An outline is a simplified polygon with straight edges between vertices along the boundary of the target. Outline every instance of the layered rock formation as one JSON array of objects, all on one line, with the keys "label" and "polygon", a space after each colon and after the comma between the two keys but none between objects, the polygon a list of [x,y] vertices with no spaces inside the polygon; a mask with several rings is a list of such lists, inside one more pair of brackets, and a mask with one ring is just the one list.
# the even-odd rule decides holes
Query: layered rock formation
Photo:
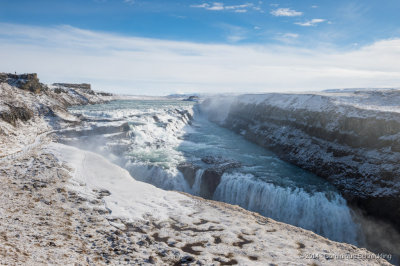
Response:
[{"label": "layered rock formation", "polygon": [[91,91],[91,85],[86,83],[54,83],[52,84],[53,86],[64,87],[78,89],[82,89],[84,90]]},{"label": "layered rock formation", "polygon": [[39,80],[36,73],[26,74],[18,74],[4,73],[0,73],[0,83],[8,83],[9,85],[17,87],[21,89],[36,93],[40,93],[42,91],[47,89],[47,86],[39,82]]},{"label": "layered rock formation", "polygon": [[[208,99],[202,103],[201,109],[208,114],[210,119],[242,135],[246,138],[273,151],[284,159],[329,180],[345,195],[349,202],[358,206],[371,215],[391,221],[396,227],[400,229],[400,125],[400,109],[398,105],[400,98],[400,92],[396,90],[375,90],[373,91],[359,91],[343,93],[243,95],[239,97],[227,97]],[[229,108],[225,107],[229,101]]]}]

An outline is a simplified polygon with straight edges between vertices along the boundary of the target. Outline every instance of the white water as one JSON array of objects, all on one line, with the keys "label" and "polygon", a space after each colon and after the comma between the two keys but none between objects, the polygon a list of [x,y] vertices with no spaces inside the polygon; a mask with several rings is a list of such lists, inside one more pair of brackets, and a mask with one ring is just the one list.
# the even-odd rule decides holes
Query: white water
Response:
[{"label": "white water", "polygon": [[[358,227],[353,221],[351,212],[344,199],[325,181],[308,172],[282,161],[272,153],[225,129],[221,128],[199,116],[195,117],[192,127],[188,123],[188,119],[175,109],[188,110],[193,113],[191,103],[165,101],[118,101],[108,104],[93,106],[86,106],[74,108],[73,112],[80,113],[96,118],[106,117],[129,122],[131,130],[127,138],[120,140],[118,144],[128,145],[128,149],[119,160],[135,179],[147,182],[164,189],[182,191],[196,195],[200,194],[204,171],[209,166],[200,160],[206,156],[214,156],[242,163],[241,167],[227,170],[223,175],[213,197],[216,200],[238,205],[274,219],[305,228],[334,240],[356,244],[359,232]],[[200,167],[196,173],[193,186],[189,186],[184,177],[177,169],[178,163],[190,162]],[[110,141],[102,144],[106,148],[114,143]]]},{"label": "white water", "polygon": [[221,181],[214,195],[214,200],[222,201],[233,204],[236,204],[246,209],[257,212],[268,217],[314,231],[331,239],[356,244],[357,240],[358,227],[354,224],[349,210],[344,199],[339,195],[335,193],[328,194],[321,192],[310,194],[299,188],[294,189],[281,187],[276,186],[272,184],[260,181],[255,181],[253,176],[249,174],[245,175],[240,173],[232,173],[230,174],[224,174]]},{"label": "white water", "polygon": [[172,170],[164,169],[162,167],[143,164],[141,163],[129,163],[124,167],[129,170],[130,174],[135,177],[135,179],[149,183],[161,188],[168,190],[174,190],[187,192],[191,192],[189,186],[180,172],[175,169]]},{"label": "white water", "polygon": [[195,181],[190,191],[191,194],[196,195],[200,195],[200,188],[202,180],[202,177],[204,173],[204,169],[200,169],[196,171]]}]

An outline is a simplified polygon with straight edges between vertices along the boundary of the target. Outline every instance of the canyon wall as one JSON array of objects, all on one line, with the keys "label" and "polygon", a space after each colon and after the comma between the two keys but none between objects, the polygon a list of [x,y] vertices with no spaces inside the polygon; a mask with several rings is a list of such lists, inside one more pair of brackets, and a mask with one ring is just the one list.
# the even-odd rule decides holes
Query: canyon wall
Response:
[{"label": "canyon wall", "polygon": [[400,90],[373,90],[365,91],[301,94],[270,94],[230,96],[226,97],[222,96],[206,99],[199,108],[213,121],[242,135],[247,139],[273,151],[283,159],[310,171],[328,180],[338,188],[351,204],[360,207],[369,215],[390,221],[400,230],[400,109],[398,105],[400,101]]}]

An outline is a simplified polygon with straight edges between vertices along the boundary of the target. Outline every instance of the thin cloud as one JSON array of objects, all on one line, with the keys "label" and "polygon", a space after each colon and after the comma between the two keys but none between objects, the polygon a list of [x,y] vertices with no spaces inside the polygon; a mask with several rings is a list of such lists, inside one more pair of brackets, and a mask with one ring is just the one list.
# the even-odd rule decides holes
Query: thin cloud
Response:
[{"label": "thin cloud", "polygon": [[289,8],[277,8],[279,9],[272,10],[270,13],[275,16],[282,16],[289,17],[300,16],[304,13],[294,10],[293,10]]},{"label": "thin cloud", "polygon": [[296,33],[282,33],[280,34],[276,34],[278,35],[274,38],[277,40],[284,43],[289,44],[293,44],[298,39],[300,35]]},{"label": "thin cloud", "polygon": [[304,22],[297,22],[294,24],[301,26],[309,27],[310,26],[314,26],[318,24],[327,21],[324,19],[314,19]]},{"label": "thin cloud", "polygon": [[235,34],[233,35],[229,35],[227,36],[227,40],[232,43],[235,43],[246,39],[246,36],[239,34]]},{"label": "thin cloud", "polygon": [[245,13],[250,9],[262,12],[262,9],[258,6],[253,5],[255,4],[249,3],[238,5],[225,5],[224,3],[220,2],[214,2],[212,3],[205,3],[197,5],[192,5],[189,7],[196,8],[202,8],[206,10],[217,11],[223,11],[223,10],[236,12],[237,13]]},{"label": "thin cloud", "polygon": [[192,5],[189,7],[196,8],[208,8],[209,6],[209,4],[205,3],[197,5]]},{"label": "thin cloud", "polygon": [[215,2],[211,4],[205,3],[198,5],[192,5],[189,7],[196,8],[203,8],[207,10],[211,10],[215,11],[224,10],[224,4],[219,2]]},{"label": "thin cloud", "polygon": [[299,34],[293,33],[287,33],[283,34],[283,37],[290,38],[298,38],[299,36]]},{"label": "thin cloud", "polygon": [[246,28],[234,25],[223,23],[219,25],[227,34],[226,38],[228,42],[232,43],[236,43],[246,39],[248,38],[248,31]]},{"label": "thin cloud", "polygon": [[220,10],[224,10],[224,4],[222,3],[216,2],[214,3],[213,4],[213,5],[206,8],[208,10],[216,10],[216,11]]},{"label": "thin cloud", "polygon": [[[209,44],[131,37],[108,33],[85,30],[69,26],[47,27],[37,27],[0,23],[0,69],[7,72],[37,72],[42,82],[50,83],[57,82],[91,82],[94,88],[119,93],[165,95],[176,91],[187,92],[250,92],[314,90],[337,88],[346,88],[397,87],[400,81],[400,39],[382,40],[367,46],[360,46],[348,51],[320,48],[306,49],[293,47],[287,44],[281,46],[273,45],[264,46],[244,45]],[[282,35],[288,38],[297,39],[295,32]]]},{"label": "thin cloud", "polygon": [[250,4],[243,4],[241,5],[237,5],[225,6],[225,9],[241,9],[246,8],[252,5]]},{"label": "thin cloud", "polygon": [[127,4],[132,5],[135,3],[135,0],[124,0],[123,2]]}]

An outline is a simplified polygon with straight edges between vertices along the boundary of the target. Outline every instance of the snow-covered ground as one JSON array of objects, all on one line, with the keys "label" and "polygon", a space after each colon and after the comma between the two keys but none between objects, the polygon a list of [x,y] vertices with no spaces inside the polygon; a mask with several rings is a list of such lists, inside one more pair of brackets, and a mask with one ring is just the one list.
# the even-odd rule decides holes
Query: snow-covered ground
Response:
[{"label": "snow-covered ground", "polygon": [[72,147],[52,142],[51,132],[73,123],[78,123],[79,119],[65,112],[65,105],[88,102],[50,92],[38,94],[23,91],[5,84],[0,84],[0,110],[9,112],[8,104],[25,107],[33,112],[33,117],[26,122],[16,118],[14,126],[0,119],[0,136],[2,157],[0,161],[0,250],[0,262],[4,264],[21,264],[30,265],[53,264],[64,265],[77,263],[94,265],[109,263],[113,264],[200,265],[265,265],[269,263],[279,265],[389,265],[386,261],[366,250],[347,244],[334,242],[303,229],[275,221],[232,205],[206,200],[181,193],[161,190],[151,185],[137,181],[128,172],[99,155]]},{"label": "snow-covered ground", "polygon": [[182,204],[187,197],[178,193],[161,190],[153,186],[146,183],[137,181],[131,177],[127,171],[113,164],[96,154],[80,150],[76,148],[61,144],[53,143],[48,148],[49,151],[70,164],[73,169],[71,183],[74,184],[75,189],[89,198],[94,198],[97,196],[92,192],[95,190],[107,189],[112,195],[105,197],[106,206],[112,210],[112,214],[115,218],[138,219],[142,219],[147,216],[151,216],[158,220],[162,219],[166,219],[177,210],[180,210],[180,214],[184,216],[190,215],[191,211]]}]

